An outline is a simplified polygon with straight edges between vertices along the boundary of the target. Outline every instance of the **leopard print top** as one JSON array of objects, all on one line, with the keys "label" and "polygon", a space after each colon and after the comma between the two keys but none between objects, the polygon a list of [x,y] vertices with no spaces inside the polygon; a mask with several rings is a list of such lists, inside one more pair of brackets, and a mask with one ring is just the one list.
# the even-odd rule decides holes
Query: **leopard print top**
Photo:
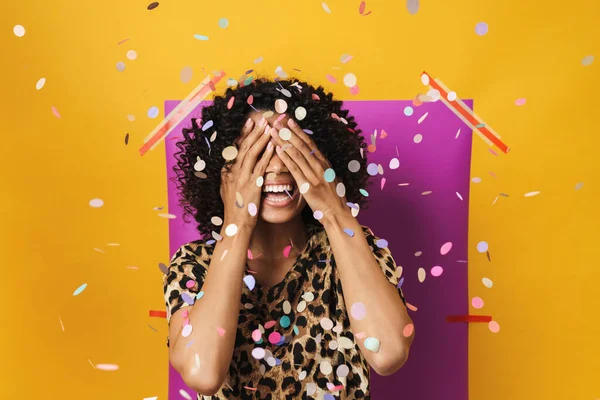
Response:
[{"label": "leopard print top", "polygon": [[[235,347],[227,378],[218,392],[211,397],[198,395],[198,400],[249,399],[263,399],[267,400],[316,399],[332,400],[370,399],[369,386],[369,367],[358,346],[351,328],[337,267],[324,229],[314,229],[309,232],[309,240],[293,266],[281,282],[271,287],[263,288],[257,283],[252,291],[243,283]],[[201,240],[196,240],[180,247],[174,255],[163,281],[168,320],[178,310],[202,299],[199,295],[214,247]],[[386,241],[379,241],[366,226],[363,231],[383,272],[391,284],[398,286],[400,273],[387,247],[380,247]],[[406,303],[401,289],[397,288],[399,296]],[[186,285],[191,280],[198,283]]]}]

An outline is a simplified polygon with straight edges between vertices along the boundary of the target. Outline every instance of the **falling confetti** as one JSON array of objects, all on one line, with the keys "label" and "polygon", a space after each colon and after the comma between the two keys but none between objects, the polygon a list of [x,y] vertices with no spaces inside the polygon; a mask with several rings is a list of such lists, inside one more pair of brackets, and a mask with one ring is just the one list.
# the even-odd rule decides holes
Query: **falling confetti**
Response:
[{"label": "falling confetti", "polygon": [[226,18],[220,18],[218,22],[218,26],[223,29],[227,28],[229,23],[228,19]]},{"label": "falling confetti", "polygon": [[39,79],[36,84],[36,90],[41,90],[44,86],[46,82],[46,78],[43,77]]},{"label": "falling confetti", "polygon": [[380,343],[378,339],[373,337],[367,337],[364,342],[364,347],[373,352],[378,352],[380,345]]},{"label": "falling confetti", "polygon": [[125,145],[128,145],[129,137],[129,133],[127,133],[125,137]]},{"label": "falling confetti", "polygon": [[317,210],[315,212],[314,210],[313,217],[317,220],[319,220],[323,218],[323,213],[321,211]]},{"label": "falling confetti", "polygon": [[137,57],[137,52],[134,50],[130,50],[126,53],[126,57],[130,60],[135,60]]},{"label": "falling confetti", "polygon": [[414,111],[412,107],[408,106],[404,108],[404,115],[407,116],[412,116]]},{"label": "falling confetti", "polygon": [[477,309],[481,309],[482,308],[484,304],[483,300],[479,297],[473,297],[471,303],[473,307]]},{"label": "falling confetti", "polygon": [[97,369],[107,371],[115,371],[119,369],[119,366],[114,364],[96,364],[95,367]]},{"label": "falling confetti", "polygon": [[583,182],[580,182],[575,185],[575,189],[576,191],[581,189],[583,186],[584,185]]},{"label": "falling confetti", "polygon": [[403,333],[404,337],[409,337],[413,334],[414,330],[414,324],[410,323],[403,328]]},{"label": "falling confetti", "polygon": [[62,331],[65,332],[65,330],[63,322],[61,318],[60,317],[59,315],[59,320],[61,327]]},{"label": "falling confetti", "polygon": [[413,15],[417,13],[419,9],[419,0],[407,0],[406,3],[406,7],[409,13]]},{"label": "falling confetti", "polygon": [[234,160],[237,156],[238,152],[237,148],[233,146],[229,146],[225,148],[224,147],[222,154],[223,158],[228,161]]},{"label": "falling confetti", "polygon": [[433,266],[431,270],[431,275],[435,277],[437,277],[441,276],[443,272],[443,268],[440,266]]},{"label": "falling confetti", "polygon": [[248,211],[250,215],[254,217],[255,216],[257,215],[258,209],[255,203],[250,202],[248,205]]},{"label": "falling confetti", "polygon": [[353,160],[348,163],[348,168],[350,172],[355,173],[359,171],[360,169],[360,165],[359,161],[355,160]]},{"label": "falling confetti", "polygon": [[158,107],[154,106],[150,107],[147,113],[148,117],[153,119],[157,117],[159,115],[159,111]]},{"label": "falling confetti", "polygon": [[84,283],[73,292],[73,296],[76,296],[83,292],[86,288],[87,287],[87,283]]},{"label": "falling confetti", "polygon": [[57,118],[61,118],[61,116],[56,108],[57,107],[52,106],[52,112]]},{"label": "falling confetti", "polygon": [[336,176],[335,171],[331,168],[327,168],[324,173],[324,177],[325,181],[330,182],[330,183],[334,181]]},{"label": "falling confetti", "polygon": [[481,241],[477,244],[477,248],[478,252],[482,253],[487,252],[489,247],[487,242],[483,241]]},{"label": "falling confetti", "polygon": [[188,66],[184,66],[180,72],[180,79],[183,84],[187,83],[192,80],[193,75],[193,71],[192,67]]},{"label": "falling confetti", "polygon": [[480,22],[476,25],[475,30],[476,34],[480,36],[481,36],[485,35],[488,31],[488,27],[487,23],[484,22]]},{"label": "falling confetti", "polygon": [[296,108],[294,113],[297,120],[300,121],[304,119],[306,117],[307,113],[306,109],[303,107],[301,106]]},{"label": "falling confetti", "polygon": [[179,392],[180,395],[186,400],[192,400],[192,398],[184,389],[180,389]]},{"label": "falling confetti", "polygon": [[441,255],[445,255],[449,253],[452,248],[453,244],[452,242],[447,242],[441,246],[440,253]]},{"label": "falling confetti", "polygon": [[488,288],[492,288],[493,286],[493,281],[488,278],[482,278],[482,282],[484,286]]},{"label": "falling confetti", "polygon": [[116,69],[120,72],[123,72],[125,70],[126,66],[124,62],[119,61],[116,65]]},{"label": "falling confetti", "polygon": [[583,58],[581,62],[583,66],[587,66],[591,65],[594,61],[595,57],[592,55],[588,55]]},{"label": "falling confetti", "polygon": [[348,228],[344,228],[343,230],[348,236],[353,237],[354,237],[355,234],[354,231]]},{"label": "falling confetti", "polygon": [[327,80],[334,84],[337,83],[337,79],[333,76],[331,74],[327,74],[326,76]]},{"label": "falling confetti", "polygon": [[352,73],[349,73],[345,75],[343,79],[344,85],[351,88],[352,87],[353,87],[357,84],[357,80],[356,76]]},{"label": "falling confetti", "polygon": [[533,192],[529,192],[524,195],[526,197],[532,197],[537,195],[540,194],[540,191],[531,191]]},{"label": "falling confetti", "polygon": [[424,282],[426,278],[426,272],[424,268],[420,267],[418,270],[418,279],[420,283]]},{"label": "falling confetti", "polygon": [[209,40],[208,36],[206,36],[198,34],[194,34],[193,37],[198,40],[205,41]]},{"label": "falling confetti", "polygon": [[365,305],[361,302],[357,302],[352,304],[351,309],[351,315],[354,319],[359,320],[361,320],[365,318],[366,314],[366,309]]},{"label": "falling confetti", "polygon": [[153,2],[151,3],[147,6],[147,10],[152,10],[158,7],[159,6],[159,2]]},{"label": "falling confetti", "polygon": [[322,4],[322,6],[325,11],[326,12],[330,14],[331,12],[328,6],[324,1]]},{"label": "falling confetti", "polygon": [[254,289],[256,281],[255,280],[254,276],[250,275],[246,275],[243,279],[244,282],[250,291],[251,291]]},{"label": "falling confetti", "polygon": [[275,102],[275,111],[280,114],[281,114],[285,113],[288,107],[288,105],[286,101],[282,99],[277,99]]},{"label": "falling confetti", "polygon": [[89,203],[90,206],[96,208],[102,207],[104,204],[103,200],[101,199],[91,199]]},{"label": "falling confetti", "polygon": [[292,135],[291,131],[287,128],[283,127],[279,132],[279,137],[283,140],[287,141],[291,139]]},{"label": "falling confetti", "polygon": [[526,99],[524,98],[519,98],[515,100],[515,105],[520,106],[524,105],[526,103]]},{"label": "falling confetti", "polygon": [[238,229],[237,225],[235,224],[230,224],[226,227],[225,232],[225,234],[230,237],[235,235],[237,233]]},{"label": "falling confetti", "polygon": [[499,332],[500,328],[499,324],[495,321],[490,321],[488,324],[488,326],[491,332],[495,333]]},{"label": "falling confetti", "polygon": [[413,138],[413,142],[417,144],[421,143],[423,138],[424,137],[420,134],[416,134]]}]

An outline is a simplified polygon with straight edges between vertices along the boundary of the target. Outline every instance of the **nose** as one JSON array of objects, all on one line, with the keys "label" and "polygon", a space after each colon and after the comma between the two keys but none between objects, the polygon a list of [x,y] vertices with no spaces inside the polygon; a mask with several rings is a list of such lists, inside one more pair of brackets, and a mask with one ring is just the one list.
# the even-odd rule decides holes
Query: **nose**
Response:
[{"label": "nose", "polygon": [[278,175],[282,173],[287,172],[287,169],[285,165],[278,156],[277,154],[273,154],[273,155],[267,167],[266,172],[267,174],[271,172],[278,174]]}]

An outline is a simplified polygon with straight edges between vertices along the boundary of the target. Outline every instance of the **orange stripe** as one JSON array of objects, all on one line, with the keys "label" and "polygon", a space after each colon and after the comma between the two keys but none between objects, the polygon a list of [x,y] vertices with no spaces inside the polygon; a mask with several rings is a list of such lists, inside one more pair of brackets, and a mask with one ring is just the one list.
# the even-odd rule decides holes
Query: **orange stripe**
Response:
[{"label": "orange stripe", "polygon": [[[477,128],[479,124],[478,119],[481,120],[476,114],[461,101],[460,103],[455,101],[444,102],[451,107],[468,121],[475,129],[475,131],[481,134],[495,145],[506,154],[511,149],[505,144],[493,133],[485,126]],[[448,92],[426,72],[421,73],[425,75],[429,78],[429,86],[439,91],[442,98],[447,99]]]}]

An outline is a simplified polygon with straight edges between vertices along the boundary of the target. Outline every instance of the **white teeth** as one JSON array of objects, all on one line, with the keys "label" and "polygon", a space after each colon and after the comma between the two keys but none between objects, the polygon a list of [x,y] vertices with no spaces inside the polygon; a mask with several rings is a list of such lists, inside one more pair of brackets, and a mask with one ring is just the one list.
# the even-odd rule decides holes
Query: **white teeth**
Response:
[{"label": "white teeth", "polygon": [[292,190],[292,185],[264,185],[262,191],[265,192],[282,193],[286,191],[287,190],[288,192]]}]

